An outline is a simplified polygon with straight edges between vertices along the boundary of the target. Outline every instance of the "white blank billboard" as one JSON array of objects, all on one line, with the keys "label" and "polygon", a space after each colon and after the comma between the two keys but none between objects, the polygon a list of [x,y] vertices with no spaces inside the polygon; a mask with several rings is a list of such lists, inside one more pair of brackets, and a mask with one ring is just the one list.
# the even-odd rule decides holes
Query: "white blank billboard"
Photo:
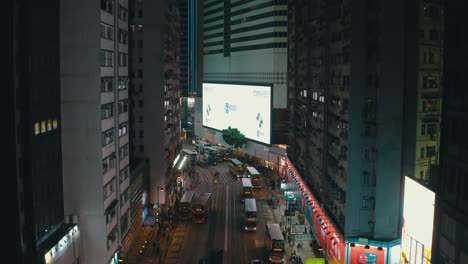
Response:
[{"label": "white blank billboard", "polygon": [[271,135],[271,86],[207,83],[203,83],[203,119],[203,126],[209,127],[221,131],[229,127],[236,128],[249,139],[270,145]]},{"label": "white blank billboard", "polygon": [[422,264],[426,263],[430,263],[432,246],[433,224],[434,215],[435,193],[409,177],[405,177],[404,202],[403,216],[404,220],[402,236],[402,250],[410,263]]}]

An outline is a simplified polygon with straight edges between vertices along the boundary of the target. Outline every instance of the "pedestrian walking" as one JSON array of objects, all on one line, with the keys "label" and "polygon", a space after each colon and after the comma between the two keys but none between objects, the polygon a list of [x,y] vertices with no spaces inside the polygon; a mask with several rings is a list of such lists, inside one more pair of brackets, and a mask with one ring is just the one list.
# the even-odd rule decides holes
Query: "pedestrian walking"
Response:
[{"label": "pedestrian walking", "polygon": [[297,248],[298,252],[301,251],[302,247],[302,243],[300,241],[297,245]]}]

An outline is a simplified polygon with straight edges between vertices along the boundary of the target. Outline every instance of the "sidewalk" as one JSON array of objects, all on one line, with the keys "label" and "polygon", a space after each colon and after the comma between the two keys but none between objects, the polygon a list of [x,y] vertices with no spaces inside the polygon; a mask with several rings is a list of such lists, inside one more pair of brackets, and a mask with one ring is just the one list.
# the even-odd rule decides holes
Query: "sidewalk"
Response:
[{"label": "sidewalk", "polygon": [[[285,239],[288,243],[285,244],[285,248],[287,263],[295,263],[289,260],[291,257],[294,250],[296,255],[302,259],[302,263],[305,263],[305,259],[316,258],[316,256],[313,251],[310,245],[311,240],[301,241],[303,245],[299,250],[297,247],[299,241],[289,241],[288,237],[285,237]],[[275,218],[275,222],[279,224],[286,235],[287,236],[288,231],[286,230],[287,222],[287,217],[284,216],[284,211],[286,208],[286,201],[283,200],[281,192],[279,188],[274,191],[275,197],[277,197],[279,201],[279,205],[276,209],[274,208],[270,208]],[[292,225],[301,223],[298,216],[301,212],[295,212],[295,215],[290,217]],[[307,233],[310,229],[307,220],[304,220],[305,229],[304,234],[309,234]]]}]

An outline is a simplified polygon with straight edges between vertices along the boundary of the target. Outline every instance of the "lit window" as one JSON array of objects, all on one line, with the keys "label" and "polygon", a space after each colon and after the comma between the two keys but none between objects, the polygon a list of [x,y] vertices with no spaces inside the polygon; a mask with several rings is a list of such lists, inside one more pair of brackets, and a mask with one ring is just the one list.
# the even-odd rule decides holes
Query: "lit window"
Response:
[{"label": "lit window", "polygon": [[42,121],[41,124],[41,133],[45,133],[46,131],[46,121]]},{"label": "lit window", "polygon": [[51,131],[52,129],[52,120],[48,120],[47,123],[47,131]]},{"label": "lit window", "polygon": [[53,129],[57,129],[58,126],[58,122],[55,118],[53,121]]},{"label": "lit window", "polygon": [[36,135],[40,134],[40,127],[39,122],[36,122],[34,125],[34,134]]}]

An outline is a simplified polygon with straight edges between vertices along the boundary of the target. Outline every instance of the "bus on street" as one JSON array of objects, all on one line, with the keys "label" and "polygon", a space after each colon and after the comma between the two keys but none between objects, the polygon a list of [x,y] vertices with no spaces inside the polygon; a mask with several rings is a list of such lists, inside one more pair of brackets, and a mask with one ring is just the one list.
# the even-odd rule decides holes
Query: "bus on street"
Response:
[{"label": "bus on street", "polygon": [[179,203],[178,210],[180,219],[186,221],[191,219],[192,215],[192,211],[191,206],[195,196],[195,192],[193,191],[186,191],[183,195]]},{"label": "bus on street", "polygon": [[230,166],[230,172],[232,176],[239,178],[243,177],[243,176],[245,173],[245,166],[242,162],[237,159],[233,158],[231,158],[230,160],[229,158]]},{"label": "bus on street", "polygon": [[242,178],[242,200],[243,204],[245,200],[247,198],[253,198],[253,187],[250,179],[248,178]]},{"label": "bus on street", "polygon": [[188,163],[191,165],[195,165],[197,160],[197,152],[193,150],[183,148],[181,152],[184,156],[187,156],[190,162]]},{"label": "bus on street", "polygon": [[254,198],[246,198],[245,200],[244,221],[243,220],[244,231],[256,231],[257,218],[257,214],[256,201]]},{"label": "bus on street", "polygon": [[218,154],[219,152],[218,150],[212,147],[205,147],[205,161],[209,164],[214,166],[217,165],[217,164],[219,160]]},{"label": "bus on street", "polygon": [[219,161],[228,161],[230,159],[231,153],[231,149],[226,147],[220,146],[214,146],[212,147],[216,149],[220,152],[218,153]]},{"label": "bus on street", "polygon": [[279,225],[277,224],[267,223],[265,231],[265,248],[267,252],[269,263],[285,263],[285,241]]},{"label": "bus on street", "polygon": [[261,176],[259,172],[257,171],[255,167],[247,167],[247,171],[248,178],[250,178],[252,182],[253,188],[261,188]]},{"label": "bus on street", "polygon": [[211,209],[211,193],[203,193],[199,195],[198,195],[192,204],[192,223],[205,223]]}]

